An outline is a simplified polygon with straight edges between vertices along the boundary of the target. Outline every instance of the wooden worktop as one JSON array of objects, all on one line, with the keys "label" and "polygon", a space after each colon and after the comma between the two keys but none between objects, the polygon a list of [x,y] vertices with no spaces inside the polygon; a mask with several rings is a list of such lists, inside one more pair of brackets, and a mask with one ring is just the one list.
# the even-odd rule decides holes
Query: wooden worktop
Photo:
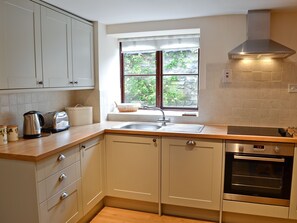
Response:
[{"label": "wooden worktop", "polygon": [[96,136],[106,133],[108,133],[142,135],[150,135],[159,136],[176,137],[203,138],[212,139],[233,140],[263,141],[270,142],[276,142],[297,143],[297,138],[277,137],[255,136],[229,135],[227,133],[227,126],[205,126],[201,133],[170,132],[168,131],[153,131],[131,130],[126,130],[114,128],[113,127],[122,123],[123,122],[106,122],[76,127],[71,127],[69,130],[36,139],[21,139],[16,142],[10,142],[6,145],[0,145],[0,158],[30,161],[38,161],[76,145]]}]

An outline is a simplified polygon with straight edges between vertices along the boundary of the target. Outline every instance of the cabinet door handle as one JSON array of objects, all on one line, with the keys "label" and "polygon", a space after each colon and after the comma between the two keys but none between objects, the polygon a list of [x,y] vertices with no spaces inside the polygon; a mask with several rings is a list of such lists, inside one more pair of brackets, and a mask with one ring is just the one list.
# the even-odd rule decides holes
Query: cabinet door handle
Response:
[{"label": "cabinet door handle", "polygon": [[62,200],[66,199],[69,195],[65,192],[63,192],[60,197],[60,200]]},{"label": "cabinet door handle", "polygon": [[59,181],[61,182],[67,178],[67,177],[63,172],[59,177]]},{"label": "cabinet door handle", "polygon": [[87,147],[84,145],[82,145],[81,148],[85,149]]},{"label": "cabinet door handle", "polygon": [[78,81],[75,81],[74,84],[78,84]]},{"label": "cabinet door handle", "polygon": [[60,154],[57,160],[59,161],[63,161],[66,157],[65,155],[61,154]]},{"label": "cabinet door handle", "polygon": [[193,146],[197,145],[196,144],[196,142],[192,140],[188,140],[186,143],[186,145]]},{"label": "cabinet door handle", "polygon": [[71,84],[74,84],[74,82],[72,81],[68,82]]},{"label": "cabinet door handle", "polygon": [[39,85],[43,85],[43,81],[37,81],[38,86]]}]

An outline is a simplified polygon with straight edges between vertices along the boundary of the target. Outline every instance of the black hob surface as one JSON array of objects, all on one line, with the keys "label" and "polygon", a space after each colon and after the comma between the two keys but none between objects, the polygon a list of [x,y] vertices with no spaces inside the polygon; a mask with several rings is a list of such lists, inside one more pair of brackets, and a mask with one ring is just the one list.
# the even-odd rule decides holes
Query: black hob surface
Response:
[{"label": "black hob surface", "polygon": [[278,128],[262,127],[258,127],[240,126],[228,126],[227,134],[240,135],[247,135],[264,136],[283,137],[290,137],[286,132],[286,130],[282,128]]}]

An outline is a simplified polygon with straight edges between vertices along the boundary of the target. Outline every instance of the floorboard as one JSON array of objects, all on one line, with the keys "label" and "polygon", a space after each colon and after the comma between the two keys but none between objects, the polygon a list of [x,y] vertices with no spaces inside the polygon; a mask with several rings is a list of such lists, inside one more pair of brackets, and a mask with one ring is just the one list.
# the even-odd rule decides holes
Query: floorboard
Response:
[{"label": "floorboard", "polygon": [[116,208],[108,207],[104,207],[91,222],[92,223],[212,223],[212,222],[196,220],[176,217],[169,216],[163,215],[165,216],[159,216],[156,214],[128,210]]}]

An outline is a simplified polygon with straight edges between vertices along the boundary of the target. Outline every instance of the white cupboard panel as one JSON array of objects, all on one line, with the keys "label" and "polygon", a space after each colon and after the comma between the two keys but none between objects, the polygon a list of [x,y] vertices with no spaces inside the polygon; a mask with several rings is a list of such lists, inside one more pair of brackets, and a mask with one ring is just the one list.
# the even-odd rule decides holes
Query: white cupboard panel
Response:
[{"label": "white cupboard panel", "polygon": [[203,140],[199,139],[195,140],[190,140],[192,143],[187,143],[188,140],[184,139],[162,138],[162,203],[192,207],[216,210],[220,210],[220,194],[222,178],[221,170],[222,166],[222,158],[223,150],[221,141],[207,140]]},{"label": "white cupboard panel", "polygon": [[94,86],[94,82],[93,59],[93,28],[91,25],[72,19],[72,47],[73,69],[73,81],[76,86]]},{"label": "white cupboard panel", "polygon": [[71,18],[48,8],[42,6],[41,11],[42,42],[43,73],[44,79],[44,87],[61,87],[70,86],[72,72],[71,49]]},{"label": "white cupboard panel", "polygon": [[40,6],[28,0],[21,1],[13,0],[8,0],[4,1],[0,1],[1,6],[0,11],[1,20],[0,21],[0,28],[1,32],[0,36],[0,46],[1,80],[0,87],[1,89],[14,88],[37,88],[37,81],[42,80],[41,69],[41,64],[36,64],[40,62],[40,57],[35,64],[35,59],[40,56],[40,46],[38,42],[35,42],[35,38],[40,38],[40,28],[39,24],[40,16]]}]

